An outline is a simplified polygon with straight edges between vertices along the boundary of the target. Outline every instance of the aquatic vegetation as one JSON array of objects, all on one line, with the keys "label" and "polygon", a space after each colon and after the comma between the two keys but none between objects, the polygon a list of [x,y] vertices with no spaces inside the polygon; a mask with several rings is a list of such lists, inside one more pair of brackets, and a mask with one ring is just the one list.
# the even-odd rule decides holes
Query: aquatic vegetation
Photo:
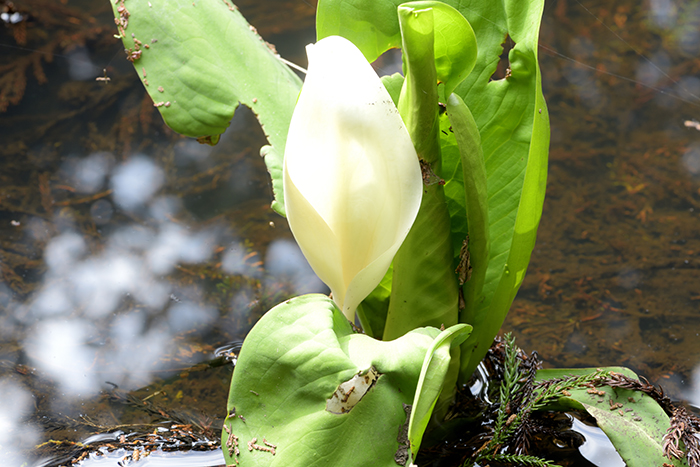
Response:
[{"label": "aquatic vegetation", "polygon": [[[228,1],[200,4],[182,0],[165,6],[120,1],[112,6],[127,55],[166,122],[178,132],[215,145],[240,101],[256,113],[272,145],[262,149],[276,192],[273,209],[288,217],[292,230],[312,266],[333,291],[335,302],[323,295],[307,295],[288,300],[269,310],[247,336],[232,381],[222,443],[228,463],[258,465],[310,465],[333,456],[334,462],[352,465],[411,465],[431,420],[443,421],[459,383],[467,382],[490,346],[525,275],[542,210],[546,178],[549,125],[537,59],[537,41],[543,2],[508,3],[495,7],[490,1],[464,7],[458,2],[375,2],[320,0],[317,17],[318,43],[310,47],[310,73],[304,85]],[[525,454],[500,450],[510,438],[522,439],[529,413],[549,406],[555,397],[565,410],[573,407],[594,412],[575,391],[618,373],[590,373],[534,390],[535,362],[525,376],[531,391],[517,397],[517,368],[507,378],[492,440],[480,459],[537,462]],[[390,48],[401,48],[404,73],[385,77],[365,88],[357,73]],[[340,51],[325,60],[353,67],[317,77],[314,50],[323,50],[334,43]],[[507,36],[514,44],[503,77],[493,78],[501,45]],[[391,171],[410,181],[409,187],[393,186]],[[507,406],[516,404],[525,407],[513,420]],[[382,103],[374,114],[355,105]],[[364,334],[353,332],[355,307]],[[357,155],[372,157],[372,164],[355,164]],[[404,124],[417,157],[408,165],[403,158],[413,157]],[[630,465],[640,462],[621,448]],[[347,102],[357,115],[348,119]],[[423,194],[417,197],[414,178]],[[350,255],[356,266],[346,268]],[[611,437],[619,445],[631,442]]]},{"label": "aquatic vegetation", "polygon": [[[584,440],[570,436],[571,419],[551,417],[554,412],[567,410],[580,420],[591,416],[612,442],[627,465],[693,465],[700,451],[693,440],[685,444],[687,449],[675,450],[681,437],[694,438],[700,419],[674,403],[659,389],[625,368],[539,369],[541,363],[536,351],[528,355],[518,348],[513,337],[509,334],[497,339],[487,355],[483,369],[487,373],[488,381],[480,399],[494,401],[482,409],[485,413],[475,414],[470,407],[453,407],[452,421],[480,415],[486,423],[470,431],[458,431],[459,435],[451,435],[448,442],[456,445],[456,451],[462,451],[465,467],[495,462],[499,465],[531,465],[536,466],[555,465],[554,462],[531,455],[533,448],[545,438],[555,437],[562,443],[570,443],[577,447]],[[687,457],[688,464],[676,463]],[[644,439],[644,442],[631,442],[630,439]]]}]

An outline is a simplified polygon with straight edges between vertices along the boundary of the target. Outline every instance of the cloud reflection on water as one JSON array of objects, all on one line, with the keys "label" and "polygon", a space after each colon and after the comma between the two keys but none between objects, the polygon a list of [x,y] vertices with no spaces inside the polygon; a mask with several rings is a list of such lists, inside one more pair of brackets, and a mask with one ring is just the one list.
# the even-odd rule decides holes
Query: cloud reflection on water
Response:
[{"label": "cloud reflection on water", "polygon": [[676,6],[672,0],[650,0],[649,4],[650,10],[650,16],[655,25],[664,29],[670,29],[675,26],[678,10]]},{"label": "cloud reflection on water", "polygon": [[591,426],[583,423],[576,418],[573,418],[573,429],[578,432],[584,435],[586,441],[579,448],[580,454],[594,465],[603,465],[607,467],[625,467],[625,463],[617,452],[609,438],[604,434],[600,428]]},{"label": "cloud reflection on water", "polygon": [[657,86],[663,79],[667,77],[670,70],[670,60],[668,56],[665,52],[661,51],[648,58],[645,57],[638,60],[635,79],[644,86],[653,87]]},{"label": "cloud reflection on water", "polygon": [[84,158],[72,157],[68,158],[62,165],[61,171],[65,173],[65,177],[71,181],[71,185],[77,192],[81,193],[90,194],[95,193],[102,189],[111,169],[115,165],[114,157],[111,153],[105,152],[96,152]]},{"label": "cloud reflection on water", "polygon": [[[266,276],[258,263],[261,259],[223,221],[190,226],[182,221],[184,205],[177,196],[159,193],[167,181],[164,169],[151,158],[140,153],[117,165],[111,153],[97,152],[81,159],[73,157],[62,164],[61,173],[82,194],[95,194],[109,186],[113,190],[110,197],[102,197],[91,204],[90,213],[105,233],[93,237],[78,232],[76,221],[67,221],[57,227],[39,220],[28,230],[34,238],[45,237],[44,260],[46,268],[41,285],[26,304],[18,307],[27,330],[23,345],[32,365],[56,383],[67,397],[88,397],[104,389],[107,381],[127,390],[149,385],[153,375],[167,365],[163,357],[177,352],[184,341],[177,338],[192,331],[205,332],[217,324],[223,314],[245,315],[260,304],[260,287],[296,294],[324,290],[325,286],[317,279],[293,240],[271,240],[264,258]],[[242,276],[261,281],[261,286],[242,285],[231,294],[230,309],[219,309],[199,283],[177,285],[169,276],[189,267],[210,263],[219,245],[230,245],[222,253],[218,268],[225,274]],[[210,149],[200,152],[186,145],[179,152],[189,154],[200,165],[211,153]],[[252,184],[243,184],[238,193],[253,189]],[[179,361],[180,367],[197,361]]]},{"label": "cloud reflection on water", "polygon": [[2,463],[15,461],[16,465],[20,465],[25,461],[21,451],[30,448],[39,442],[39,432],[35,427],[21,423],[33,411],[33,403],[31,394],[19,384],[9,378],[0,379],[0,425],[0,459],[4,459]]},{"label": "cloud reflection on water", "polygon": [[113,191],[113,198],[118,205],[126,210],[133,210],[148,202],[153,195],[159,190],[163,183],[165,178],[162,169],[155,164],[152,160],[142,155],[136,155],[116,168],[113,173],[111,179],[111,187]]},{"label": "cloud reflection on water", "polygon": [[100,69],[95,65],[91,59],[87,48],[83,46],[79,46],[74,48],[67,53],[68,69],[70,76],[72,80],[81,81],[92,79],[99,75]]},{"label": "cloud reflection on water", "polygon": [[688,172],[688,174],[694,177],[700,177],[700,143],[692,143],[686,150],[681,159],[681,164],[684,169]]},{"label": "cloud reflection on water", "polygon": [[272,242],[268,248],[265,260],[265,267],[270,276],[265,277],[265,281],[271,288],[274,282],[285,282],[290,284],[290,288],[300,294],[311,293],[325,288],[322,282],[318,279],[313,271],[306,261],[301,251],[297,245],[293,240],[282,239]]},{"label": "cloud reflection on water", "polygon": [[[700,365],[694,368],[691,378],[691,381],[685,393],[685,397],[696,409],[700,410]],[[696,333],[696,337],[700,338],[700,333]]]}]

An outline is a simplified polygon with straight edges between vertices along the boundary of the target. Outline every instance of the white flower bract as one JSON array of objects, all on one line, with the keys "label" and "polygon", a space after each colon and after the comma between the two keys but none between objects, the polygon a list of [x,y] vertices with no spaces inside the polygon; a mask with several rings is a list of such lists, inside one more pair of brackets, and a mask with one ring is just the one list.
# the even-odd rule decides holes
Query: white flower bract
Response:
[{"label": "white flower bract", "polygon": [[419,209],[422,192],[422,178],[417,154],[397,109],[380,79],[358,49],[343,37],[331,36],[306,47],[309,60],[308,72],[291,121],[284,155],[284,194],[287,217],[292,231],[302,251],[319,278],[330,287],[335,302],[349,320],[353,320],[356,307],[378,284],[388,269],[395,254],[411,228]]}]

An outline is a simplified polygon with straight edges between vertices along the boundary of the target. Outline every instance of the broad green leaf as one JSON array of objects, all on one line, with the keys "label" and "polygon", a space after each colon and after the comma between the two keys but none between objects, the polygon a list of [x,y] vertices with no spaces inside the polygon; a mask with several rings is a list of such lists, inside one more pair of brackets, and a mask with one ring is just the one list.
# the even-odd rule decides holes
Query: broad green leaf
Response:
[{"label": "broad green leaf", "polygon": [[450,220],[444,201],[443,187],[437,184],[425,186],[419,214],[410,232],[394,258],[390,302],[383,336],[384,340],[394,339],[417,327],[423,326],[448,327],[458,323],[458,284],[453,269],[452,244],[450,235]]},{"label": "broad green leaf", "polygon": [[[537,61],[538,35],[544,1],[521,2],[516,0],[509,0],[499,4],[488,2],[489,10],[482,6],[473,5],[480,11],[467,10],[462,11],[476,30],[480,56],[473,72],[456,90],[471,110],[480,131],[485,162],[489,202],[490,257],[484,285],[484,300],[478,303],[468,321],[479,333],[463,344],[463,378],[468,378],[486,353],[500,327],[523,280],[535,241],[545,195],[549,138],[549,119],[542,92],[541,75]],[[489,82],[489,78],[495,69],[506,32],[517,43],[509,55],[511,74],[505,79]],[[466,355],[471,347],[475,350],[468,362]]]},{"label": "broad green leaf", "polygon": [[[663,456],[663,437],[670,425],[669,417],[653,398],[639,391],[603,386],[595,388],[605,393],[602,395],[590,393],[588,388],[569,389],[570,396],[561,397],[555,405],[547,408],[558,410],[572,409],[585,411],[595,418],[598,425],[608,437],[622,458],[629,467],[646,467],[652,465],[660,466],[664,463],[675,466],[688,466],[685,460],[669,459]],[[588,375],[600,369],[572,369],[538,370],[536,380],[559,378],[571,375]],[[602,368],[636,379],[637,375],[627,368]]]},{"label": "broad green leaf", "polygon": [[442,169],[439,175],[445,182],[444,191],[449,213],[451,226],[453,249],[456,265],[459,261],[459,253],[466,235],[469,231],[467,217],[465,199],[465,189],[463,179],[463,172],[461,160],[461,153],[450,121],[446,112],[440,114],[440,141],[442,157]]},{"label": "broad green leaf", "polygon": [[[523,279],[534,243],[545,192],[549,128],[547,109],[542,94],[541,77],[537,60],[538,35],[544,1],[505,0],[501,2],[465,2],[449,0],[444,2],[460,11],[470,23],[475,33],[478,46],[477,60],[473,71],[455,90],[471,111],[479,129],[486,170],[489,203],[490,257],[483,290],[483,299],[473,311],[468,323],[474,325],[474,331],[463,347],[463,379],[467,379],[486,352],[503,321]],[[319,0],[317,20],[318,37],[334,34],[344,35],[355,42],[368,59],[372,60],[388,49],[400,45],[399,23],[390,19],[390,11],[398,6],[399,1],[341,0]],[[457,151],[443,151],[443,167],[452,169],[453,179],[444,174],[450,214],[464,216],[465,206],[460,169],[455,168],[456,164],[447,160],[450,155],[459,156]],[[509,54],[511,73],[506,79],[490,80],[497,67],[502,50],[501,45],[508,34],[516,44]],[[454,230],[459,225],[467,226],[463,219],[453,219],[454,244],[460,244],[468,232]],[[455,249],[455,258],[460,251]]]},{"label": "broad green leaf", "polygon": [[274,209],[284,216],[284,204],[282,196],[282,163],[287,131],[302,81],[282,62],[229,1],[213,1],[171,0],[167,2],[111,2],[116,19],[128,17],[127,27],[119,29],[126,49],[131,51],[134,67],[165,121],[176,132],[214,142],[218,141],[218,136],[226,130],[239,102],[251,108],[258,118],[271,145],[262,150],[272,178],[275,196]]},{"label": "broad green leaf", "polygon": [[[402,444],[396,439],[400,430],[408,428],[408,418],[403,406],[412,404],[425,356],[440,331],[434,328],[417,329],[396,340],[389,342],[378,341],[362,334],[353,334],[349,323],[328,297],[314,294],[288,300],[266,313],[245,338],[232,379],[222,443],[227,465],[237,464],[252,466],[294,466],[351,465],[394,466],[397,453],[406,463],[410,458],[407,440]],[[260,448],[266,447],[265,441],[276,446],[274,455]],[[364,386],[364,376],[377,381]]]},{"label": "broad green leaf", "polygon": [[432,1],[422,1],[405,3],[400,0],[356,0],[352,1],[330,0],[320,0],[317,13],[317,39],[333,35],[341,35],[355,43],[371,63],[387,50],[402,47],[397,10],[402,5],[417,10],[433,9],[435,34],[434,49],[438,81],[446,84],[448,96],[471,71],[476,61],[477,52],[474,31],[464,16],[446,2]]},{"label": "broad green leaf", "polygon": [[333,35],[340,35],[350,40],[361,50],[369,62],[376,60],[381,54],[390,49],[401,47],[401,39],[397,9],[405,0],[319,0],[317,8],[316,24],[317,30],[317,40]]},{"label": "broad green leaf", "polygon": [[448,392],[451,399],[456,380],[456,371],[453,378],[447,378],[451,360],[451,348],[459,352],[459,346],[468,336],[473,328],[467,324],[458,324],[440,333],[426,353],[414,399],[408,431],[408,437],[414,459],[420,448],[422,438],[439,397],[444,390]]}]

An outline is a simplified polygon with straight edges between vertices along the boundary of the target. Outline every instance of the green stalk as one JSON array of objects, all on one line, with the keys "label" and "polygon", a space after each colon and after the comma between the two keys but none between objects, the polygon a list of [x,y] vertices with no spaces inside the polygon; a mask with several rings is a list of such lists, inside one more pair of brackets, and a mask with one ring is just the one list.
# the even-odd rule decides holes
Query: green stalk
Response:
[{"label": "green stalk", "polygon": [[[468,107],[458,95],[452,94],[447,100],[447,114],[454,132],[461,158],[466,202],[466,210],[469,233],[468,249],[471,266],[471,278],[463,284],[464,309],[460,311],[459,322],[475,325],[474,337],[466,342],[462,348],[462,368],[467,367],[474,347],[474,342],[478,342],[481,338],[476,317],[477,306],[484,298],[482,293],[489,259],[490,243],[487,183],[485,166],[480,135],[475,120]],[[472,376],[462,374],[463,379]]]},{"label": "green stalk", "polygon": [[[453,257],[449,215],[445,201],[443,187],[438,183],[424,185],[424,192],[418,216],[406,239],[394,258],[391,296],[383,339],[390,340],[400,337],[412,329],[425,326],[448,327],[458,323],[458,285],[453,269]],[[412,138],[425,172],[440,173],[440,159],[437,82],[434,53],[433,9],[414,10],[408,6],[400,6],[399,11],[399,20],[402,32],[405,79],[399,100],[398,108]]]}]

